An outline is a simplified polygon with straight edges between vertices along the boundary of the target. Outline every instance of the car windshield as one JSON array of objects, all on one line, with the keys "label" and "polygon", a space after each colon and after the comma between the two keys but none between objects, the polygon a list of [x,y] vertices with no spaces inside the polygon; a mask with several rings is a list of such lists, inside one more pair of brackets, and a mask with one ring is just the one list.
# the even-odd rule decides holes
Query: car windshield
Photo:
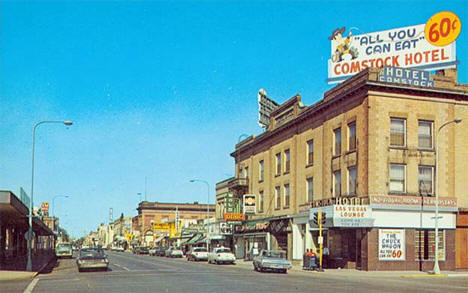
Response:
[{"label": "car windshield", "polygon": [[66,244],[62,243],[63,244],[58,244],[57,247],[57,249],[62,250],[71,249],[71,245],[70,244]]},{"label": "car windshield", "polygon": [[218,253],[229,253],[232,251],[228,248],[219,248],[215,251]]},{"label": "car windshield", "polygon": [[194,248],[193,251],[198,252],[206,252],[207,250],[207,249],[203,247],[198,247],[200,248]]},{"label": "car windshield", "polygon": [[93,249],[85,249],[80,251],[80,256],[81,258],[86,257],[101,257],[105,256],[103,250]]},{"label": "car windshield", "polygon": [[265,256],[275,258],[284,258],[286,257],[286,253],[283,251],[266,251]]}]

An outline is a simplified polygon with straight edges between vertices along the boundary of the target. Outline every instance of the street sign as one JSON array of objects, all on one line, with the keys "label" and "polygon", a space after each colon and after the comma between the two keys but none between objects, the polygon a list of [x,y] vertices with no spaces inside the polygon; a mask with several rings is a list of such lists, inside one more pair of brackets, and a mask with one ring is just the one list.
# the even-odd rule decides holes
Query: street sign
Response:
[{"label": "street sign", "polygon": [[323,244],[323,236],[319,236],[318,239],[318,244]]},{"label": "street sign", "polygon": [[28,230],[25,234],[24,236],[26,240],[30,241],[30,240],[34,239],[35,235],[34,231],[32,231]]}]

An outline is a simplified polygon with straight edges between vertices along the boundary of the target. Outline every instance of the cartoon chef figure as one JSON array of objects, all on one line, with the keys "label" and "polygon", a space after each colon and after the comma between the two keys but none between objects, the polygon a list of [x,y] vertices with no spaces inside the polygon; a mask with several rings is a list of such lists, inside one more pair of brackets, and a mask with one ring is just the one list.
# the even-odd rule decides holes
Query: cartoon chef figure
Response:
[{"label": "cartoon chef figure", "polygon": [[345,32],[345,26],[340,29],[338,28],[334,30],[332,34],[329,38],[332,42],[336,42],[337,46],[335,52],[332,56],[332,61],[335,62],[340,62],[343,60],[343,56],[347,54],[351,54],[351,59],[354,59],[358,57],[358,53],[356,49],[355,48],[351,46],[352,37],[352,33],[350,30],[348,35],[345,39],[343,36],[344,30]]}]

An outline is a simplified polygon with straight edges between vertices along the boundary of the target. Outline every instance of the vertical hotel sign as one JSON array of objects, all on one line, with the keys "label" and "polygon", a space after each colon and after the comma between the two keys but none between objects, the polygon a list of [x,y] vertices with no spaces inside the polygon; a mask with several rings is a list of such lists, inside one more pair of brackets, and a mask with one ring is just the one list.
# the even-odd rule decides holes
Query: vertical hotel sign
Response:
[{"label": "vertical hotel sign", "polygon": [[328,61],[328,83],[335,83],[343,81],[353,75],[369,67],[382,68],[386,66],[408,68],[415,68],[425,70],[435,70],[455,67],[457,63],[456,56],[456,46],[455,41],[461,29],[461,23],[458,16],[450,12],[440,12],[430,18],[426,24],[422,24],[376,32],[358,34],[354,36],[353,32],[360,31],[356,28],[350,28],[346,34],[346,27],[335,29],[329,37],[331,44],[331,57]]}]

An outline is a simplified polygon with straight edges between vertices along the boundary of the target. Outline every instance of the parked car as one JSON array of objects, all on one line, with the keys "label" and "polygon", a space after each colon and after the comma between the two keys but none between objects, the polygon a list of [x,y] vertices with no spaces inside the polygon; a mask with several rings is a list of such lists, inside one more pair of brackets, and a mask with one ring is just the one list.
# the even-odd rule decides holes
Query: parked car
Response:
[{"label": "parked car", "polygon": [[122,252],[124,252],[124,248],[123,247],[113,246],[112,248],[111,246],[111,251]]},{"label": "parked car", "polygon": [[212,252],[208,254],[208,263],[217,263],[215,264],[228,263],[235,264],[235,257],[233,253],[231,252],[230,248],[224,247],[217,247],[212,250]]},{"label": "parked car", "polygon": [[172,257],[170,258],[177,257],[183,257],[183,253],[181,249],[177,247],[169,247],[165,252],[165,256],[168,257]]},{"label": "parked car", "polygon": [[156,251],[156,255],[159,256],[165,256],[165,252],[168,248],[164,246],[159,246]]},{"label": "parked car", "polygon": [[85,270],[96,269],[107,270],[108,268],[109,262],[106,255],[105,256],[104,250],[96,248],[89,248],[85,249],[81,249],[77,258],[76,262],[78,267],[78,271],[81,272]]},{"label": "parked car", "polygon": [[55,250],[55,255],[56,253],[57,258],[72,258],[73,256],[73,251],[72,246],[70,243],[66,242],[61,242],[63,243],[58,243]]},{"label": "parked car", "polygon": [[265,270],[278,271],[283,273],[287,273],[287,270],[291,268],[292,266],[290,261],[286,259],[286,252],[279,250],[262,250],[258,256],[254,257],[253,262],[254,270],[259,271],[267,271]]},{"label": "parked car", "polygon": [[149,248],[145,246],[140,246],[137,251],[136,254],[149,254]]},{"label": "parked car", "polygon": [[155,256],[156,255],[157,247],[150,247],[148,251],[148,254],[152,256]]},{"label": "parked car", "polygon": [[208,253],[206,248],[204,247],[194,247],[186,254],[187,260],[188,261],[198,261],[205,260],[205,262],[208,258]]}]

